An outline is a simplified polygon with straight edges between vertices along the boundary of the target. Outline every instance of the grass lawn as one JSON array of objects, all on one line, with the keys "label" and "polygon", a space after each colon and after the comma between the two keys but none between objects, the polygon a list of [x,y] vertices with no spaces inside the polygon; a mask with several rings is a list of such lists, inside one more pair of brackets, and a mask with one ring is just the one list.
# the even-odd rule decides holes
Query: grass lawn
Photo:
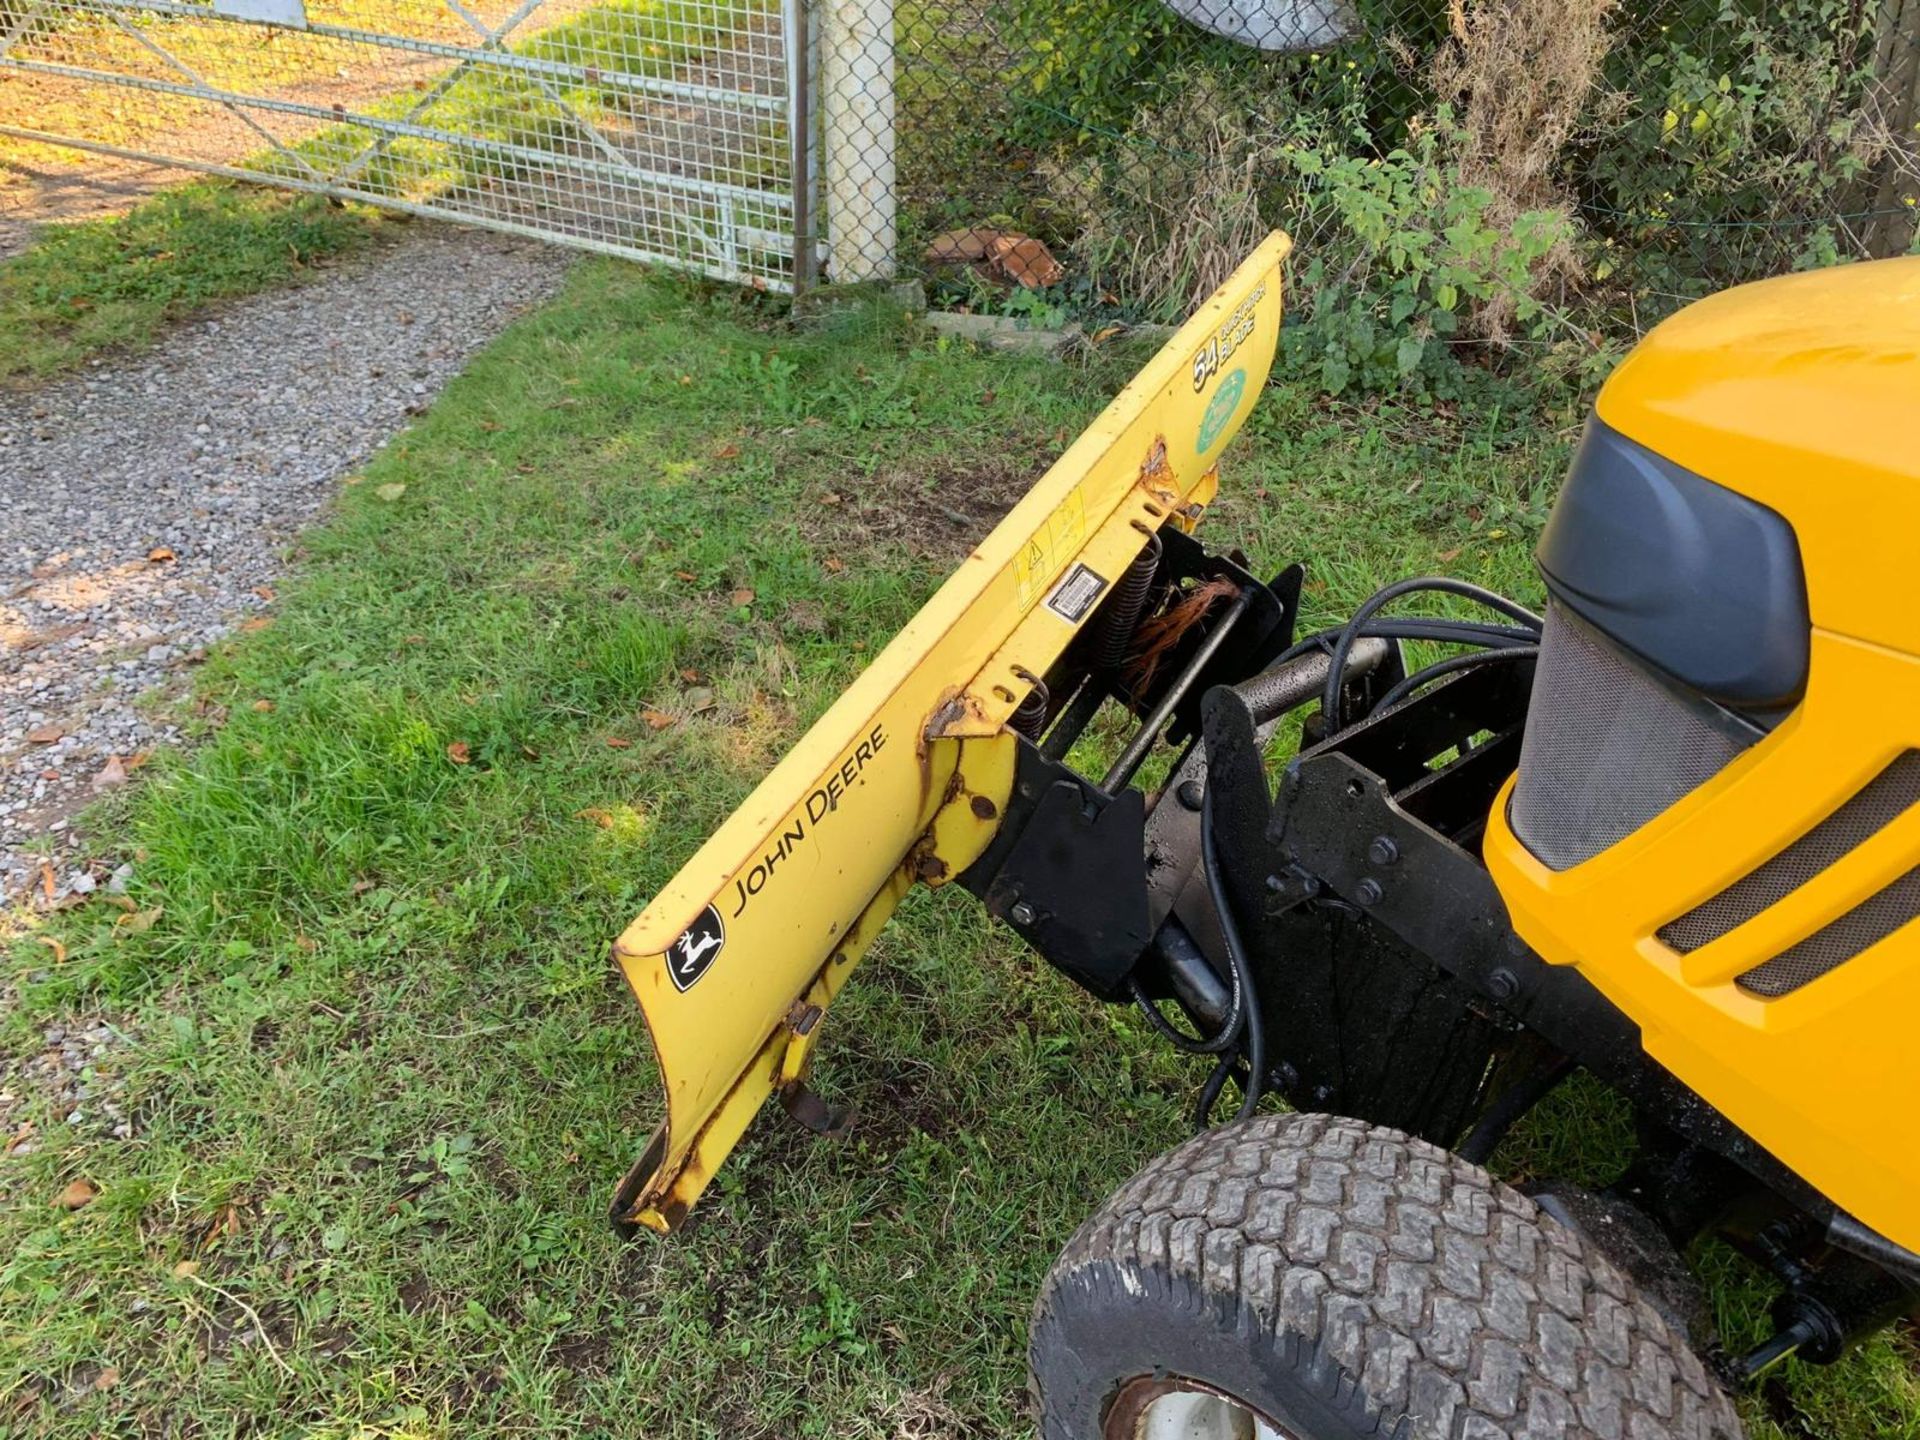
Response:
[{"label": "grass lawn", "polygon": [[363,247],[382,230],[383,220],[366,206],[335,206],[322,198],[204,179],[162,191],[114,218],[49,227],[27,250],[0,265],[0,383],[70,368],[110,348],[150,343],[165,325],[217,300],[250,294],[302,278],[327,261]]},{"label": "grass lawn", "polygon": [[[1177,1137],[1199,1075],[1126,1011],[1101,1008],[1020,950],[963,895],[917,893],[829,1018],[817,1080],[862,1117],[850,1142],[815,1143],[775,1113],[764,1114],[682,1235],[623,1244],[603,1224],[608,1195],[656,1117],[656,1084],[639,1016],[607,957],[610,939],[1131,371],[1138,354],[1067,368],[938,346],[877,311],[796,336],[751,302],[593,262],[552,307],[512,328],[347,490],[332,521],[308,537],[272,621],[210,660],[197,691],[204,741],[96,821],[135,865],[131,916],[100,901],[14,937],[7,1051],[31,1054],[48,1025],[107,1020],[132,1038],[100,1059],[135,1119],[129,1142],[39,1106],[30,1143],[0,1161],[0,1432],[39,1435],[907,1437],[1023,1435],[1024,1327],[1035,1286],[1058,1246],[1107,1189]],[[1275,391],[1231,455],[1211,537],[1313,566],[1310,621],[1332,619],[1386,578],[1433,568],[1532,594],[1527,557],[1572,419],[1333,417],[1307,394]],[[1885,1336],[1830,1373],[1793,1369],[1752,1412],[1756,1437],[1920,1434],[1911,1342]],[[1606,1098],[1575,1087],[1507,1151],[1509,1165],[1601,1170],[1621,1140]],[[1763,1327],[1750,1282],[1727,1260],[1720,1308],[1737,1342]],[[81,1178],[100,1193],[72,1212],[53,1201]]]}]

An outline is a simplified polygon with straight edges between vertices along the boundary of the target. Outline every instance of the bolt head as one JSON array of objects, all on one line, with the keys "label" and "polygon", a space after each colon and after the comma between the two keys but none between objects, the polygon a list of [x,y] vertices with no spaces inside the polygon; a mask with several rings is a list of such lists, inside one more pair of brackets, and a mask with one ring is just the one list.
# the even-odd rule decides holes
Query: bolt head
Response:
[{"label": "bolt head", "polygon": [[1036,918],[1036,913],[1031,905],[1023,900],[1014,903],[1009,912],[1009,917],[1015,925],[1028,926],[1032,924]]},{"label": "bolt head", "polygon": [[1520,985],[1518,978],[1512,971],[1503,967],[1495,970],[1488,978],[1488,991],[1496,1000],[1504,1002],[1512,999],[1519,993]]},{"label": "bolt head", "polygon": [[1362,880],[1356,888],[1355,898],[1362,906],[1371,906],[1379,902],[1383,895],[1383,890],[1379,883],[1370,877]]},{"label": "bolt head", "polygon": [[1396,842],[1390,836],[1382,835],[1373,838],[1370,843],[1368,852],[1370,860],[1376,865],[1387,866],[1396,862],[1400,853]]}]

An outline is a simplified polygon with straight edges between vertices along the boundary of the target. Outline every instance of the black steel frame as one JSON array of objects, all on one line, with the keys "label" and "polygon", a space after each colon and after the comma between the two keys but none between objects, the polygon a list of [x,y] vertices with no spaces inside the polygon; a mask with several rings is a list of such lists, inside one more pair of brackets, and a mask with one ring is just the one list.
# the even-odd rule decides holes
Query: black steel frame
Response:
[{"label": "black steel frame", "polygon": [[[1600,1195],[1541,1199],[1571,1223],[1598,1207],[1631,1212],[1636,1243],[1618,1259],[1657,1291],[1677,1290],[1678,1253],[1707,1233],[1725,1238],[1779,1277],[1778,1335],[1725,1368],[1748,1379],[1789,1353],[1823,1361],[1920,1299],[1920,1259],[1858,1225],[1646,1054],[1637,1027],[1574,970],[1545,964],[1516,934],[1478,851],[1497,790],[1516,767],[1534,670],[1531,656],[1461,670],[1385,709],[1377,701],[1406,676],[1396,644],[1367,641],[1349,659],[1347,714],[1364,717],[1326,738],[1315,710],[1274,794],[1265,752],[1278,723],[1319,695],[1329,662],[1317,648],[1273,664],[1292,645],[1302,573],[1297,565],[1262,585],[1238,556],[1219,556],[1169,529],[1128,627],[1200,581],[1229,578],[1238,589],[1185,638],[1144,694],[1128,693],[1111,617],[1097,617],[1043,684],[1052,702],[1022,743],[1008,815],[988,850],[959,880],[1051,963],[1102,1000],[1147,1004],[1159,1030],[1196,1051],[1227,1010],[1230,970],[1217,905],[1228,904],[1252,961],[1267,1073],[1249,1077],[1243,1049],[1221,1057],[1202,1115],[1227,1076],[1279,1092],[1292,1104],[1396,1126],[1485,1162],[1509,1127],[1575,1068],[1589,1070],[1632,1103],[1642,1135],[1633,1164]],[[1123,705],[1139,723],[1100,783],[1076,773],[1066,758],[1104,704]],[[1131,782],[1159,746],[1178,752],[1164,781],[1149,792]],[[1199,860],[1203,812],[1210,817],[1223,891],[1208,887]],[[1158,1007],[1171,1001],[1186,1022],[1170,1021]]]}]

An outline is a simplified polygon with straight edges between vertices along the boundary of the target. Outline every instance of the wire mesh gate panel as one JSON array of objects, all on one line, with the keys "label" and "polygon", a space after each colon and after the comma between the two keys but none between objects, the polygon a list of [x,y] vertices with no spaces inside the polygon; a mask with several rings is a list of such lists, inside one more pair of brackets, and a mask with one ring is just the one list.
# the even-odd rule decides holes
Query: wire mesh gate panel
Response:
[{"label": "wire mesh gate panel", "polygon": [[802,59],[798,0],[45,0],[0,0],[0,136],[43,165],[84,151],[106,164],[155,161],[538,236],[779,291],[793,288],[797,235],[805,232]]}]

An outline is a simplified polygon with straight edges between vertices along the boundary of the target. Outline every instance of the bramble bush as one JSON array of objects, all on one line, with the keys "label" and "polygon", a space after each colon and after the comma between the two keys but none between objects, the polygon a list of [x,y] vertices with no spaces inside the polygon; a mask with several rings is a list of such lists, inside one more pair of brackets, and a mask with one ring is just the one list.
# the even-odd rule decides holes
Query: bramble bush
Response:
[{"label": "bramble bush", "polygon": [[1915,230],[1905,211],[1920,190],[1920,152],[1909,116],[1896,128],[1885,83],[1889,37],[1875,34],[1892,0],[1356,0],[1357,38],[1321,52],[1269,56],[1190,28],[1155,0],[994,0],[1006,50],[1008,134],[1047,191],[1034,216],[1072,257],[1076,302],[1172,320],[1209,292],[1262,232],[1281,224],[1301,242],[1292,275],[1294,355],[1333,390],[1446,392],[1461,363],[1592,374],[1634,333],[1694,294],[1765,274],[1864,256],[1904,247]]},{"label": "bramble bush", "polygon": [[1300,122],[1272,126],[1216,75],[1183,71],[1171,103],[1136,116],[1129,143],[1053,171],[1052,192],[1072,221],[1074,265],[1094,291],[1127,296],[1150,318],[1176,321],[1214,289],[1267,230],[1282,225],[1298,242],[1289,278],[1288,364],[1334,393],[1396,391],[1439,397],[1457,391],[1464,357],[1497,329],[1503,344],[1527,343],[1533,355],[1578,332],[1562,309],[1543,300],[1542,275],[1564,273],[1576,229],[1563,207],[1545,207],[1510,215],[1494,189],[1470,182],[1461,165],[1466,142],[1446,106],[1385,154],[1367,154],[1348,128]]},{"label": "bramble bush", "polygon": [[1302,210],[1314,221],[1292,282],[1305,297],[1289,343],[1292,361],[1310,367],[1328,393],[1406,389],[1428,394],[1447,394],[1457,379],[1461,348],[1487,329],[1476,317],[1496,312],[1516,338],[1547,345],[1575,328],[1564,312],[1540,298],[1539,276],[1571,246],[1576,227],[1562,208],[1541,208],[1503,219],[1494,190],[1465,182],[1453,155],[1462,142],[1443,109],[1435,125],[1383,156],[1364,158],[1338,149],[1288,146],[1283,159],[1307,198]]}]

